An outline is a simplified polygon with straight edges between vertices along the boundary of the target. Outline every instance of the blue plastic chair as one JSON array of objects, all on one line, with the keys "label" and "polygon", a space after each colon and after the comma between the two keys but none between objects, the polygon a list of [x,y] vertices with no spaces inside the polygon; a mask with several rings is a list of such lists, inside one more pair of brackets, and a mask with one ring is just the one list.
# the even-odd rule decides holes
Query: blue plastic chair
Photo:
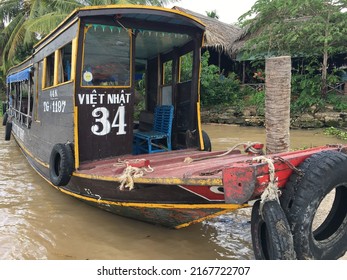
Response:
[{"label": "blue plastic chair", "polygon": [[168,151],[172,150],[171,140],[171,136],[173,119],[174,107],[171,105],[164,105],[155,107],[154,115],[153,126],[152,130],[148,131],[136,131],[134,134],[135,154],[148,153],[154,153],[159,152]]}]

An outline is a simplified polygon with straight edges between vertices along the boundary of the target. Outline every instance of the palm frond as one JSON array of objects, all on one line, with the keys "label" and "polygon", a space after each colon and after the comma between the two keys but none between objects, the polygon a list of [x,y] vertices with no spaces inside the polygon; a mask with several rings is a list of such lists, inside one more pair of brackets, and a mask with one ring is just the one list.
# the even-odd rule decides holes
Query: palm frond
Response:
[{"label": "palm frond", "polygon": [[69,14],[74,10],[77,8],[84,6],[84,5],[77,1],[73,0],[55,0],[50,2],[52,2],[52,4],[51,5],[55,11],[56,11],[63,14]]},{"label": "palm frond", "polygon": [[43,14],[43,10],[45,10],[45,1],[36,0],[32,0],[34,1],[31,1],[31,7],[30,12],[28,18],[29,19],[36,18]]},{"label": "palm frond", "polygon": [[20,10],[21,12],[22,8],[21,1],[19,0],[4,0],[0,2],[0,19],[3,20],[9,20],[9,21],[16,17],[16,16]]},{"label": "palm frond", "polygon": [[23,17],[23,19],[18,25],[14,31],[10,38],[11,44],[9,49],[8,50],[8,55],[7,55],[9,60],[13,60],[15,56],[17,48],[23,43],[26,31],[24,23],[25,19]]},{"label": "palm frond", "polygon": [[[3,61],[6,62],[2,65],[5,66],[4,71],[8,70],[7,69],[7,66],[12,64],[13,58],[13,56],[20,40],[17,37],[17,33],[22,27],[26,17],[22,16],[13,30],[10,37],[9,37],[3,50]],[[23,36],[23,34],[19,34],[18,37]],[[11,52],[11,57],[10,55]]]},{"label": "palm frond", "polygon": [[25,24],[27,31],[28,32],[41,34],[39,35],[44,36],[46,35],[54,29],[66,18],[67,14],[57,14],[53,12],[52,12],[38,18],[30,20],[28,20]]},{"label": "palm frond", "polygon": [[[4,44],[7,44],[9,40],[9,39],[14,31],[18,25],[23,19],[24,18],[24,14],[22,13],[20,13],[3,29],[2,32],[1,32]],[[4,45],[2,44],[1,43],[0,47],[4,48]]]}]

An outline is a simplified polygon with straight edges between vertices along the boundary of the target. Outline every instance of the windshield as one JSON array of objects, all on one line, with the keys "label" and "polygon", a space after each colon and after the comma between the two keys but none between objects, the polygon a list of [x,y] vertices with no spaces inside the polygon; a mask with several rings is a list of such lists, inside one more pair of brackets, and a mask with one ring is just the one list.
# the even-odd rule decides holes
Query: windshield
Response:
[{"label": "windshield", "polygon": [[85,28],[84,51],[82,73],[82,86],[130,86],[130,46],[131,38],[128,31],[121,27],[97,24],[87,24]]}]

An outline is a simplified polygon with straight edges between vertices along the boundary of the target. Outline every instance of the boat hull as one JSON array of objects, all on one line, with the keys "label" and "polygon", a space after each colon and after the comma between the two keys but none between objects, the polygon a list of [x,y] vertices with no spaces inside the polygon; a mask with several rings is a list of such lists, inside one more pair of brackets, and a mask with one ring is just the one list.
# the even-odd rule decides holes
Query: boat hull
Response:
[{"label": "boat hull", "polygon": [[25,146],[23,142],[14,135],[16,141],[29,163],[37,172],[42,177],[52,186],[56,189],[66,194],[106,211],[122,216],[145,222],[176,229],[188,226],[195,223],[248,206],[247,204],[225,204],[224,199],[224,194],[209,191],[214,188],[210,186],[193,186],[150,184],[135,184],[134,189],[120,189],[120,183],[116,181],[90,178],[86,178],[75,172],[71,177],[70,182],[65,186],[56,186],[52,184],[49,178],[49,166],[37,159]]}]

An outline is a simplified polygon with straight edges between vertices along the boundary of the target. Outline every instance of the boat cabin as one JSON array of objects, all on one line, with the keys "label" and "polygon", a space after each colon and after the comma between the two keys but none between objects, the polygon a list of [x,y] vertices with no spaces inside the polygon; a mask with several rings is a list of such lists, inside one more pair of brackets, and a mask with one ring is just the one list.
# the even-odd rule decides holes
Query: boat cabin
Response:
[{"label": "boat cabin", "polygon": [[189,148],[204,149],[199,112],[199,95],[201,47],[203,43],[204,25],[197,19],[185,13],[168,9],[135,5],[111,5],[109,6],[87,7],[76,10],[53,31],[36,45],[32,56],[21,64],[10,69],[7,78],[7,95],[9,100],[14,132],[25,145],[29,152],[35,155],[40,162],[48,163],[52,148],[57,143],[72,143],[75,160],[75,168],[79,167],[80,163],[129,154],[150,153]]}]

